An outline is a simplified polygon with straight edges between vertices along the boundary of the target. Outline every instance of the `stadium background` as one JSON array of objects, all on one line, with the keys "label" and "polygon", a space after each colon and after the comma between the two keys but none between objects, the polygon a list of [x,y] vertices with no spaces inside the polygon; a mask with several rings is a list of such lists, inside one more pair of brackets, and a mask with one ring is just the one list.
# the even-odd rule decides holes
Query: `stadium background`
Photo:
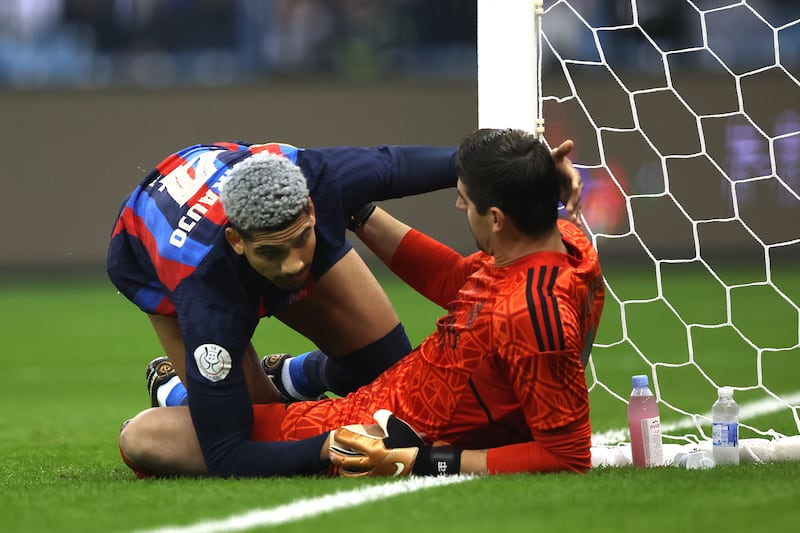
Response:
[{"label": "stadium background", "polygon": [[[453,144],[477,122],[474,0],[0,0],[0,182],[4,199],[0,213],[0,329],[4,343],[0,436],[0,527],[4,531],[127,531],[241,516],[355,488],[384,484],[385,479],[346,483],[339,479],[137,481],[119,459],[116,441],[120,421],[148,405],[142,377],[143,363],[159,349],[145,317],[113,291],[102,270],[110,225],[122,197],[167,153],[190,143],[225,138],[286,141],[301,145],[403,143]],[[281,531],[487,531],[699,531],[716,529],[722,521],[730,531],[796,531],[799,462],[692,471],[676,469],[593,469],[588,475],[500,476],[400,497],[283,525]],[[773,265],[777,287],[792,301],[777,300],[774,287],[725,288],[708,277],[679,271],[680,285],[666,292],[679,311],[700,324],[720,322],[732,313],[745,335],[760,341],[758,352],[727,327],[696,341],[703,367],[717,382],[749,387],[757,374],[790,404],[797,405],[797,306],[800,296],[795,260]],[[686,355],[686,327],[659,302],[638,303],[655,295],[652,264],[636,272],[607,266],[611,260],[637,254],[607,245],[602,255],[610,283],[627,307],[631,342],[616,344],[623,333],[620,302],[608,300],[594,374],[617,398],[596,382],[591,397],[594,429],[602,433],[625,427],[624,401],[633,373],[659,375],[665,424],[682,422],[669,404],[697,414],[707,412],[716,392],[694,369],[651,368],[633,349],[633,341],[654,361],[677,362]],[[643,27],[659,41],[684,46],[698,37],[685,12],[691,3],[710,10],[725,4],[724,27],[710,28],[716,50],[740,73],[770,62],[771,38],[749,12],[740,0],[568,0],[595,25],[625,22],[635,1]],[[797,134],[769,144],[727,116],[709,136],[708,154],[736,182],[774,162],[787,186],[800,191]],[[747,111],[767,136],[798,129],[798,87],[763,75],[746,77]],[[394,202],[391,209],[458,248],[473,248],[450,191]],[[747,198],[745,217],[773,242],[796,237],[800,209],[787,209],[795,199],[761,190]],[[596,136],[581,108],[546,104],[548,140],[577,139],[576,162],[597,165]],[[733,78],[700,62],[684,67],[680,91],[704,111],[731,106]],[[658,65],[631,33],[614,31],[602,47],[632,87],[652,87]],[[628,102],[607,76],[586,70],[575,77],[590,115],[606,126],[618,124]],[[585,212],[594,230],[625,231],[620,203],[602,172],[585,169]],[[636,194],[650,190],[659,162],[632,144],[621,142],[605,152],[618,155],[614,170]],[[382,278],[413,340],[422,339],[440,311],[388,277]],[[570,57],[589,58],[592,44],[572,26],[566,1],[547,0],[546,34]],[[640,107],[653,140],[683,151],[685,116],[655,104]],[[654,251],[685,246],[685,226],[671,226],[655,206],[636,218],[638,229]],[[701,189],[698,170],[670,171],[671,182],[689,185],[680,198],[693,211],[725,196],[714,186]],[[269,320],[257,331],[256,347],[277,346],[293,353],[308,349],[307,341]],[[746,0],[776,28],[800,17],[797,0]],[[800,79],[800,24],[780,31],[781,65]],[[745,420],[759,427],[797,434],[797,407]],[[739,259],[764,248],[719,234],[712,240],[724,255]],[[545,88],[559,95],[559,67],[545,56]],[[728,283],[751,283],[764,277],[720,269]],[[765,394],[741,390],[736,396],[743,406]],[[797,254],[799,243],[778,248]]]},{"label": "stadium background", "polygon": [[[186,145],[219,140],[280,141],[301,146],[399,144],[454,144],[477,123],[475,4],[472,0],[297,1],[263,0],[169,1],[129,0],[7,0],[0,7],[0,173],[5,199],[0,221],[5,230],[0,249],[0,276],[7,278],[64,275],[101,275],[110,226],[122,197],[165,155]],[[464,252],[474,246],[453,206],[453,192],[391,202],[392,211]],[[751,116],[769,135],[800,120],[795,88],[763,76],[747,88]],[[708,152],[733,177],[764,168],[767,146],[755,139],[736,139],[734,123],[720,125],[719,135],[709,136]],[[546,109],[548,141],[554,143],[570,137],[577,141],[576,162],[597,164],[595,136],[578,107]],[[641,25],[658,37],[681,39],[692,31],[683,25],[675,1],[640,10]],[[701,103],[730,93],[730,76],[716,76],[694,64],[683,78],[683,87]],[[593,228],[610,230],[621,224],[622,206],[610,204],[587,173],[586,215],[595,217]],[[636,87],[649,84],[647,60],[636,41],[621,37],[607,47],[639,78]],[[624,113],[627,102],[588,71],[577,82],[598,84],[587,105],[603,104],[609,117]],[[749,204],[777,234],[787,214],[769,191],[756,191]],[[647,237],[657,247],[675,249],[685,245],[682,232],[659,221],[658,205]],[[578,0],[571,3],[609,21],[625,19],[627,2]],[[662,137],[681,137],[672,109],[654,103],[646,118],[662,126]],[[758,64],[756,36],[743,35],[729,53],[743,66]],[[625,163],[630,180],[647,181],[647,156],[631,146]],[[796,155],[777,160],[785,182],[800,185],[800,161]],[[800,63],[800,31],[796,40],[784,44],[782,61],[797,77]],[[745,255],[737,236],[722,233],[714,239],[721,252]],[[579,54],[584,42],[550,25],[549,33]],[[760,0],[763,12],[797,10],[790,2]],[[696,197],[705,198],[719,193],[697,184]],[[786,154],[797,153],[799,147],[786,145]],[[545,57],[545,77],[554,69]]]}]

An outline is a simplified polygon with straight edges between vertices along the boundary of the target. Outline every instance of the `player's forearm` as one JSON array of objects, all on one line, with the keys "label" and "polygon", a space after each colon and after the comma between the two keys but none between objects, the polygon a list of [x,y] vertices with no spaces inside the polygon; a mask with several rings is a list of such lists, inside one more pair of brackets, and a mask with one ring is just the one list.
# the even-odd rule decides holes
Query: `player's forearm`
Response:
[{"label": "player's forearm", "polygon": [[[474,474],[478,475],[485,474],[517,473],[558,470],[573,470],[568,464],[561,464],[547,454],[536,454],[538,458],[543,459],[542,455],[548,455],[546,460],[541,461],[531,460],[531,455],[523,454],[509,453],[507,457],[501,457],[512,450],[503,451],[503,447],[491,450],[495,455],[494,467],[490,471],[488,458],[490,450],[461,450],[460,474]],[[529,447],[534,443],[526,443],[524,447]]]},{"label": "player's forearm", "polygon": [[365,224],[357,229],[356,233],[365,245],[383,262],[388,265],[403,238],[411,228],[398,220],[379,207],[374,211]]},{"label": "player's forearm", "polygon": [[591,456],[578,451],[570,453],[560,453],[555,449],[536,441],[532,441],[488,449],[485,456],[486,471],[490,474],[529,473],[570,471],[575,472],[584,472],[591,467]]},{"label": "player's forearm", "polygon": [[487,462],[487,450],[463,450],[461,453],[461,464],[460,473],[465,474],[484,474],[488,473]]},{"label": "player's forearm", "polygon": [[392,148],[397,155],[396,162],[397,168],[388,192],[388,198],[396,198],[428,192],[456,186],[457,176],[454,163],[455,147],[405,146],[393,146]]},{"label": "player's forearm", "polygon": [[263,477],[305,475],[321,473],[327,465],[328,461],[321,451],[326,448],[327,434],[299,441],[278,442],[243,441],[214,460],[209,461],[209,454],[204,454],[208,468],[209,475],[213,477]]},{"label": "player's forearm", "polygon": [[[547,471],[572,471],[576,470],[571,465],[541,451],[532,454],[526,453],[518,454],[519,448],[505,450],[501,447],[490,450],[461,450],[460,455],[460,468],[458,474],[474,474],[478,475],[487,474],[517,473]],[[493,468],[489,469],[489,453],[493,453],[495,457]],[[524,443],[521,447],[528,451],[534,443]]]},{"label": "player's forearm", "polygon": [[188,379],[188,394],[191,399],[189,407],[193,429],[210,477],[262,477],[307,474],[317,473],[327,465],[320,462],[320,447],[324,445],[327,434],[301,440],[283,442],[252,440],[254,417],[249,395],[244,391],[223,395],[198,380]]}]

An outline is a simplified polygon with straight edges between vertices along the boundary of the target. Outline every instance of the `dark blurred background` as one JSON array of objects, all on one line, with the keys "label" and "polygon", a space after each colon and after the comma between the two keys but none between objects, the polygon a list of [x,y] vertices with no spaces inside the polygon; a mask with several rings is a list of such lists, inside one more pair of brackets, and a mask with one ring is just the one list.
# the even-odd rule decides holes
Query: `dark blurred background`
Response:
[{"label": "dark blurred background", "polygon": [[[0,214],[0,277],[102,275],[108,235],[121,198],[165,155],[190,144],[220,140],[279,141],[301,146],[403,144],[453,145],[477,123],[476,0],[1,0],[0,7],[0,182],[5,196]],[[793,0],[659,0],[546,0],[543,49],[546,137],[551,146],[572,137],[587,185],[586,214],[593,232],[624,236],[630,229],[627,212],[642,217],[638,230],[656,254],[692,254],[691,221],[737,216],[754,222],[706,236],[722,254],[763,253],[762,244],[789,242],[797,236],[800,181],[800,3]],[[389,204],[393,211],[462,251],[470,251],[473,243],[454,205],[452,190]],[[608,254],[635,255],[640,251],[614,244]],[[620,190],[637,197],[627,206]],[[777,179],[750,181],[770,174]]]}]

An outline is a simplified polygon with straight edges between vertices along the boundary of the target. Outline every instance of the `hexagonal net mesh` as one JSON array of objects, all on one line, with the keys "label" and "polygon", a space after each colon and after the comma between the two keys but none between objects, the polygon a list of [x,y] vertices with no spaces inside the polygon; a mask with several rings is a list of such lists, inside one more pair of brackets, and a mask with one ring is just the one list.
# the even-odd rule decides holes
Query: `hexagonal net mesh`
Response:
[{"label": "hexagonal net mesh", "polygon": [[660,404],[664,438],[691,441],[710,438],[710,409],[719,386],[732,386],[741,407],[742,438],[800,434],[800,166],[800,8],[763,0],[726,0],[615,1],[561,0],[544,2],[541,43],[541,110],[546,121],[545,138],[552,147],[570,137],[577,142],[572,158],[584,177],[584,227],[599,249],[608,289],[604,316],[587,372],[596,445],[627,440],[625,408],[633,374],[647,374]]}]

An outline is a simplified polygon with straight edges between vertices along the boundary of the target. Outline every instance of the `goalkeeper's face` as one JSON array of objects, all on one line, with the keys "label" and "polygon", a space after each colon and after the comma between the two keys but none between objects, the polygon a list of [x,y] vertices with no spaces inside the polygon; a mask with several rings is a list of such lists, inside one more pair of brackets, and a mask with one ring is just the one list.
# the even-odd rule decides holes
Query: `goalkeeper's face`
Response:
[{"label": "goalkeeper's face", "polygon": [[283,230],[255,232],[247,240],[230,228],[234,235],[229,235],[228,240],[237,253],[245,256],[253,269],[281,290],[293,291],[301,287],[308,279],[316,245],[315,224],[315,215],[313,209],[308,213],[304,213],[293,223]]}]

